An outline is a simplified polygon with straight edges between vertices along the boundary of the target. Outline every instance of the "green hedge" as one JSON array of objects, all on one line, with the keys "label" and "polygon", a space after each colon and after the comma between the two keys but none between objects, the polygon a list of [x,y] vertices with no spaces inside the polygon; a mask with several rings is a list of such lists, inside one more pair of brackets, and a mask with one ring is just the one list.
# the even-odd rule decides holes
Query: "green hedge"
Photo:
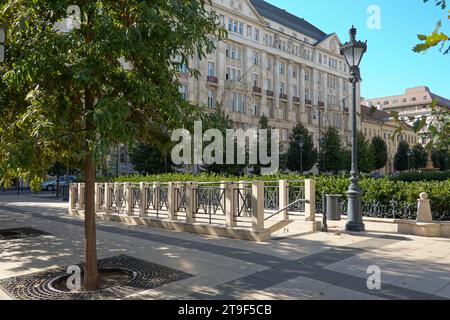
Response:
[{"label": "green hedge", "polygon": [[390,180],[397,181],[413,182],[416,181],[443,181],[450,180],[450,171],[444,171],[442,172],[439,171],[435,172],[414,172],[402,173],[396,176],[390,177]]},{"label": "green hedge", "polygon": [[[393,198],[401,202],[405,201],[411,206],[416,206],[420,192],[427,192],[431,201],[433,212],[441,214],[450,212],[450,180],[442,181],[416,181],[412,182],[398,181],[393,181],[387,178],[381,179],[362,178],[360,184],[363,191],[363,201],[367,203],[371,203],[375,201],[379,201],[383,204],[388,204]],[[212,182],[245,180],[250,181],[255,179],[255,177],[242,177],[224,176],[204,173],[199,175],[185,174],[173,174],[168,174],[144,176],[137,175],[121,177],[112,181],[117,182],[151,182],[158,181],[162,182],[185,181]],[[313,178],[316,182],[316,187],[317,197],[321,197],[322,192],[329,193],[335,193],[345,195],[348,189],[350,181],[348,177],[342,176],[314,176]],[[281,175],[259,177],[257,178],[265,181],[290,180],[304,180],[306,177],[293,174],[279,174]]]}]

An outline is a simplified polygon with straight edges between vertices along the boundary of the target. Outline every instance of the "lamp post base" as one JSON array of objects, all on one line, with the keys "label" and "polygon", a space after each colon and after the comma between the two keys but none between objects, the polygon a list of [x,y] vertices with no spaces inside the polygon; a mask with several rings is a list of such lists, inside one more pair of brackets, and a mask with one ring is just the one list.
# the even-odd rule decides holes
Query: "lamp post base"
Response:
[{"label": "lamp post base", "polygon": [[365,227],[364,223],[362,223],[348,222],[345,227],[345,230],[351,232],[363,232],[365,231]]}]

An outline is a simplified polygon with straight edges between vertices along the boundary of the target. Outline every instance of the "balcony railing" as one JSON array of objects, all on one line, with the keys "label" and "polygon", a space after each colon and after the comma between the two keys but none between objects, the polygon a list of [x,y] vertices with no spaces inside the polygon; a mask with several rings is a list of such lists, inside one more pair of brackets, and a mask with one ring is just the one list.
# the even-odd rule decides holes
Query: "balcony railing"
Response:
[{"label": "balcony railing", "polygon": [[288,96],[289,95],[285,94],[280,93],[279,98],[284,100],[288,100]]},{"label": "balcony railing", "polygon": [[305,99],[305,104],[310,105],[312,105],[312,101],[309,99]]},{"label": "balcony railing", "polygon": [[269,97],[274,97],[274,92],[270,90],[266,90],[266,95]]},{"label": "balcony railing", "polygon": [[324,107],[325,105],[325,103],[320,101],[319,100],[318,104],[320,107]]},{"label": "balcony railing", "polygon": [[218,78],[214,76],[207,76],[207,82],[209,83],[218,84]]},{"label": "balcony railing", "polygon": [[260,95],[262,94],[262,89],[259,87],[253,87],[253,93]]},{"label": "balcony railing", "polygon": [[300,97],[295,97],[294,95],[293,99],[294,103],[300,103]]}]

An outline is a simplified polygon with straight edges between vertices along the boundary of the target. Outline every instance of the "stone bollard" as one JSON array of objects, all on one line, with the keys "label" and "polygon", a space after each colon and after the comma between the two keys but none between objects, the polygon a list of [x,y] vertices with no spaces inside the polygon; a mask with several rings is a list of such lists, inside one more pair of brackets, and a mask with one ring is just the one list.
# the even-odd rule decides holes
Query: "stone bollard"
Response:
[{"label": "stone bollard", "polygon": [[420,223],[432,223],[433,221],[430,203],[430,201],[428,198],[428,194],[424,192],[420,194],[420,199],[418,199],[417,222]]}]

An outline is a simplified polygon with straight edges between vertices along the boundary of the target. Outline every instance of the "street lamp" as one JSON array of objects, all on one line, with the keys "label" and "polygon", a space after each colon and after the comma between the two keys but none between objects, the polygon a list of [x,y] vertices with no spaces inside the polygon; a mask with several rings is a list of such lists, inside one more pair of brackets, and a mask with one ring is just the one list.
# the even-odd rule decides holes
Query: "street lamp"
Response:
[{"label": "street lamp", "polygon": [[6,39],[6,32],[5,27],[0,25],[0,63],[3,63],[5,59],[5,44],[4,46]]},{"label": "street lamp", "polygon": [[298,144],[300,148],[300,170],[303,175],[303,153],[304,141],[303,137],[302,137],[299,142]]},{"label": "street lamp", "polygon": [[360,232],[366,230],[362,219],[361,206],[361,189],[359,185],[359,175],[357,161],[357,115],[356,110],[358,101],[356,95],[357,84],[361,79],[359,66],[363,56],[367,49],[367,42],[357,41],[356,38],[357,30],[353,25],[350,31],[350,41],[344,44],[341,49],[341,55],[344,55],[346,61],[350,68],[351,78],[348,80],[352,83],[353,93],[352,128],[352,147],[351,182],[348,193],[348,221],[346,225],[346,230],[351,231]]},{"label": "street lamp", "polygon": [[410,150],[407,151],[408,166],[408,170],[411,170],[411,160],[410,162],[412,155],[413,157],[413,152]]}]

